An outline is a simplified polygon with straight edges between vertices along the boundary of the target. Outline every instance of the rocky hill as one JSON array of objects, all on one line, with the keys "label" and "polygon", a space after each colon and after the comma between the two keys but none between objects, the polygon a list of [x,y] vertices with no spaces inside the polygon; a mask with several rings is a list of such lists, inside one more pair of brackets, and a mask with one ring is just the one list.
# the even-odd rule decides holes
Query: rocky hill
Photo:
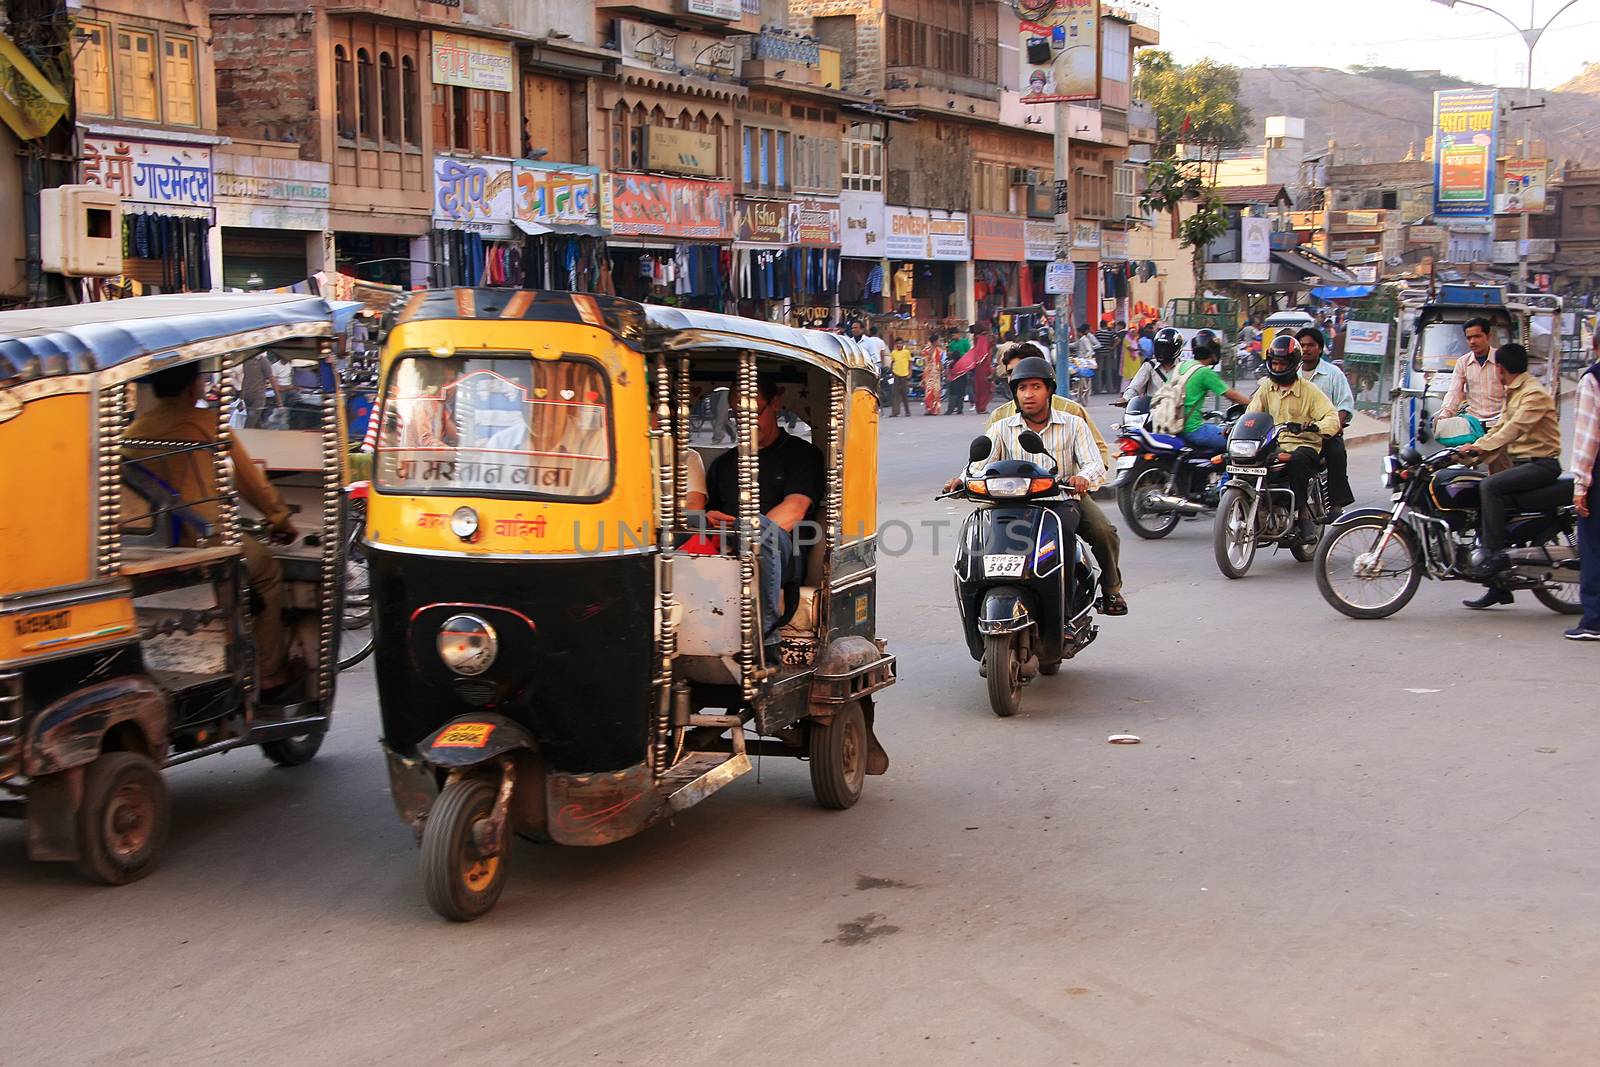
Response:
[{"label": "rocky hill", "polygon": [[[1359,68],[1354,71],[1304,67],[1273,67],[1242,70],[1241,99],[1253,114],[1257,136],[1266,115],[1290,115],[1306,119],[1307,153],[1327,144],[1330,137],[1336,142],[1336,163],[1401,160],[1413,148],[1420,156],[1431,129],[1433,91],[1470,85],[1435,71],[1403,71],[1384,68]],[[1544,139],[1557,162],[1567,159],[1589,164],[1600,163],[1600,94],[1600,68],[1599,64],[1555,91],[1534,93],[1534,102],[1544,99],[1546,107],[1532,112],[1534,140]],[[1521,116],[1511,118],[1513,137],[1520,127]],[[1522,89],[1505,90],[1520,104]]]}]

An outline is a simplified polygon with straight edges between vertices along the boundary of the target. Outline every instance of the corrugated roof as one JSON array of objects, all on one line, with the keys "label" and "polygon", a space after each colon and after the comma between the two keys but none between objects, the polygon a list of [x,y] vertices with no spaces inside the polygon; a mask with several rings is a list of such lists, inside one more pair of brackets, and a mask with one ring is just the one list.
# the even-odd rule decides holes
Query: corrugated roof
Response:
[{"label": "corrugated roof", "polygon": [[1217,195],[1226,206],[1245,206],[1257,204],[1272,204],[1279,201],[1292,202],[1285,186],[1281,184],[1262,184],[1258,185],[1221,187],[1216,190]]}]

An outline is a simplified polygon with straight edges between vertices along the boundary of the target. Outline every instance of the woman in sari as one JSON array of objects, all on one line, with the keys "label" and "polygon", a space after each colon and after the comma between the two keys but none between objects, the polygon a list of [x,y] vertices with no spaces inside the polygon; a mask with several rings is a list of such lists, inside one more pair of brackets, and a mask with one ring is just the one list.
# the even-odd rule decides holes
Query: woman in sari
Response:
[{"label": "woman in sari", "polygon": [[994,387],[994,344],[987,322],[976,325],[972,328],[973,336],[974,352],[979,353],[974,368],[972,383],[973,399],[978,414],[985,414],[992,398]]},{"label": "woman in sari", "polygon": [[923,368],[922,373],[922,385],[924,393],[925,415],[940,415],[941,405],[942,364],[944,354],[940,335],[936,330],[922,349]]}]

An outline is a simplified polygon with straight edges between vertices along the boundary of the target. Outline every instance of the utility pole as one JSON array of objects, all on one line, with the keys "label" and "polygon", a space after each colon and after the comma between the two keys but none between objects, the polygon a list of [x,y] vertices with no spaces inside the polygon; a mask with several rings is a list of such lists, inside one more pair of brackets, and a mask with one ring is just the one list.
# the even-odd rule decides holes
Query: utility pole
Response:
[{"label": "utility pole", "polygon": [[[1070,103],[1059,101],[1054,104],[1053,164],[1055,177],[1054,198],[1055,260],[1071,262],[1072,241],[1070,211],[1070,136],[1071,132]],[[1054,305],[1056,313],[1055,362],[1058,384],[1064,381],[1063,374],[1069,374],[1067,330],[1072,316],[1073,292],[1056,293]]]}]

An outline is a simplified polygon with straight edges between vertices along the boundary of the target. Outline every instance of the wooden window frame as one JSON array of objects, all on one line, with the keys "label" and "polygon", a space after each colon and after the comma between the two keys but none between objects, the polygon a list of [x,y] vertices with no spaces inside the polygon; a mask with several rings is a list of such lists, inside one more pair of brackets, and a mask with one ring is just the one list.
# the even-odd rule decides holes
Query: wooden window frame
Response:
[{"label": "wooden window frame", "polygon": [[[166,124],[199,128],[203,123],[203,112],[200,92],[199,51],[199,39],[192,35],[162,32],[159,47],[159,72],[163,92],[162,111]],[[187,74],[193,121],[183,121],[172,116],[173,103],[169,89],[174,85],[168,74],[169,59],[167,50],[175,42],[188,46],[189,53]],[[179,62],[173,57],[173,63]]]},{"label": "wooden window frame", "polygon": [[74,24],[79,33],[90,30],[98,31],[100,68],[90,73],[97,77],[103,75],[104,110],[91,110],[82,94],[82,86],[85,81],[82,70],[93,53],[89,43],[85,41],[74,57],[74,78],[80,90],[74,94],[76,106],[80,114],[103,118],[116,118],[119,101],[115,81],[115,69],[112,38],[113,28],[110,23],[97,20],[76,20]]},{"label": "wooden window frame", "polygon": [[[117,113],[119,118],[141,122],[161,122],[163,110],[159,34],[154,30],[117,25],[112,30],[113,44],[112,63],[118,73],[115,79],[118,86]],[[119,38],[126,34],[131,41],[135,38],[144,38],[150,42],[151,84],[153,115],[132,114],[125,105],[124,90],[132,91],[132,73],[127,64],[121,62],[122,50]],[[130,55],[134,52],[130,45]]]},{"label": "wooden window frame", "polygon": [[421,102],[417,58],[402,54],[400,64],[400,103],[402,114],[400,126],[402,141],[406,146],[420,148],[421,144],[419,121],[419,114]]},{"label": "wooden window frame", "polygon": [[355,49],[356,136],[358,141],[370,145],[376,145],[378,128],[375,118],[377,105],[376,68],[370,48],[361,45]]},{"label": "wooden window frame", "polygon": [[334,47],[335,132],[338,140],[353,144],[358,135],[355,100],[355,66],[352,46],[339,41]]}]

